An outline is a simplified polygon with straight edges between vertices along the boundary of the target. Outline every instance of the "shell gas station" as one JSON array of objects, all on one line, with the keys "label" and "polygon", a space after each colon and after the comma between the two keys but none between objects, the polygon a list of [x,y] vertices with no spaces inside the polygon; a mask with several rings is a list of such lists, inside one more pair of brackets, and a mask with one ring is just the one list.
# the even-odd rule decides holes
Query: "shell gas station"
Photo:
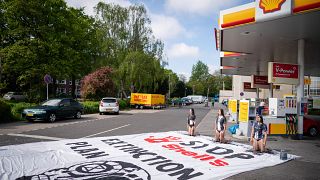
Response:
[{"label": "shell gas station", "polygon": [[[216,48],[220,51],[220,58],[221,74],[230,75],[251,76],[251,84],[243,84],[256,91],[256,98],[244,99],[229,99],[228,105],[230,117],[239,123],[238,135],[249,137],[252,123],[255,119],[257,109],[261,106],[263,106],[262,114],[264,118],[264,123],[267,124],[269,134],[274,135],[293,135],[299,139],[303,139],[303,116],[307,114],[309,109],[314,108],[319,108],[319,99],[304,96],[304,86],[310,81],[307,77],[313,76],[320,77],[320,0],[256,0],[254,2],[220,11],[219,23],[219,27],[215,29]],[[273,89],[274,85],[285,85],[292,85],[296,91],[292,94],[278,98],[273,98]],[[268,98],[260,98],[259,93],[263,88],[269,91]]]}]

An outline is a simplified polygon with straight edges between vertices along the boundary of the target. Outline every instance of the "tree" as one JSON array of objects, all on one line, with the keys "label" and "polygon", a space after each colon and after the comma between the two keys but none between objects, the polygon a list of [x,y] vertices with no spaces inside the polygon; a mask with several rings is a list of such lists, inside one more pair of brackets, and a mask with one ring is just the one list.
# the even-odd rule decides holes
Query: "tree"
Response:
[{"label": "tree", "polygon": [[176,85],[176,87],[173,92],[172,95],[172,97],[185,97],[187,94],[187,89],[186,85],[183,81],[179,80]]},{"label": "tree", "polygon": [[97,30],[98,36],[101,41],[100,45],[101,51],[97,65],[108,65],[117,70],[116,83],[122,95],[127,96],[127,93],[132,92],[149,92],[147,93],[159,92],[160,85],[164,79],[164,71],[162,65],[163,43],[159,40],[155,39],[152,33],[150,24],[151,22],[143,5],[136,5],[128,7],[122,7],[118,5],[108,4],[101,2],[96,6],[97,18]]},{"label": "tree", "polygon": [[131,92],[148,92],[153,93],[158,87],[158,80],[162,79],[161,74],[162,74],[161,69],[160,63],[152,57],[142,52],[130,52],[126,57],[124,61],[120,66],[118,70],[118,74],[120,78],[122,89],[126,88],[130,88]]},{"label": "tree", "polygon": [[114,83],[112,79],[112,68],[108,67],[103,67],[91,73],[84,77],[82,81],[81,94],[83,98],[88,99],[98,99],[102,98],[106,96],[114,96],[115,94],[114,87]]},{"label": "tree", "polygon": [[199,60],[194,66],[193,64],[191,76],[189,82],[188,81],[188,86],[192,88],[194,94],[205,95],[207,94],[207,90],[209,86],[208,81],[210,77],[209,70],[208,66]]},{"label": "tree", "polygon": [[193,64],[191,76],[190,79],[190,81],[198,81],[202,82],[206,81],[209,77],[210,76],[209,71],[209,70],[208,66],[201,61],[199,60],[194,66]]},{"label": "tree", "polygon": [[8,88],[15,90],[20,89],[25,90],[29,89],[37,94],[44,91],[45,85],[42,81],[44,74],[50,74],[55,78],[78,78],[90,72],[91,68],[88,64],[91,60],[90,56],[92,49],[90,49],[93,20],[84,15],[81,9],[68,8],[63,0],[48,0],[44,2],[40,0],[27,1],[15,0],[3,0],[1,8],[3,22],[5,25],[0,27],[3,33],[1,37],[1,44],[2,48],[0,53],[3,58],[3,74]]},{"label": "tree", "polygon": [[102,64],[109,64],[113,67],[118,67],[130,52],[143,52],[154,57],[160,61],[162,61],[163,47],[163,43],[159,40],[155,39],[152,34],[151,25],[150,27],[151,22],[143,5],[135,5],[128,7],[122,7],[118,5],[112,4],[108,4],[101,2],[96,6],[97,18],[97,26],[99,33],[99,39],[101,39],[101,50],[102,50],[100,59]]}]

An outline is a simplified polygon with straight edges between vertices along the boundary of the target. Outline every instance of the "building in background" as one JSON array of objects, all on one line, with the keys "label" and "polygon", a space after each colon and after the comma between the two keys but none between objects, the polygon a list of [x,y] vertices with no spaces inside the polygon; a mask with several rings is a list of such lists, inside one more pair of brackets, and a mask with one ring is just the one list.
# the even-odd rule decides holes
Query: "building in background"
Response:
[{"label": "building in background", "polygon": [[[72,81],[70,80],[63,79],[65,80],[56,80],[56,84],[57,88],[56,87],[56,92],[58,96],[71,96],[73,94],[72,91]],[[75,80],[76,87],[75,91],[77,92],[75,93],[77,97],[80,97],[80,93],[81,87],[80,82],[79,80]]]}]

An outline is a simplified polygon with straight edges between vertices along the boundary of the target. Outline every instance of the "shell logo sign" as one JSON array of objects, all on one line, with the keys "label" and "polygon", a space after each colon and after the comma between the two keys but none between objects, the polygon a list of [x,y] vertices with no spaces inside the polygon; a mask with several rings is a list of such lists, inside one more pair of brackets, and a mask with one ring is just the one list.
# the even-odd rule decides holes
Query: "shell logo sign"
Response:
[{"label": "shell logo sign", "polygon": [[287,0],[260,0],[259,5],[259,6],[263,11],[264,14],[273,12],[281,10],[281,8],[282,4]]},{"label": "shell logo sign", "polygon": [[292,7],[292,0],[256,0],[255,2],[256,22],[267,21],[284,17],[289,16],[291,15]]}]

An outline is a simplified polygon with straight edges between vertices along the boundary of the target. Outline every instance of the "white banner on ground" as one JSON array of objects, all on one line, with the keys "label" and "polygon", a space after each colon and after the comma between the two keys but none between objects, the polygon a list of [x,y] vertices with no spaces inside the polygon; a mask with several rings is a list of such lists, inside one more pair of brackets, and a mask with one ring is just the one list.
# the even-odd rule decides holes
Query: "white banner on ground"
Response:
[{"label": "white banner on ground", "polygon": [[[151,133],[132,135],[78,139],[49,142],[42,142],[19,145],[6,146],[0,147],[0,179],[101,179],[105,178],[141,180],[160,179],[178,179],[182,180],[193,179],[222,179],[243,172],[269,166],[273,166],[285,162],[279,158],[279,152],[273,151],[268,153],[258,154],[253,154],[250,146],[238,143],[222,144],[213,142],[212,138],[204,136],[191,137],[182,132],[165,132],[161,133]],[[295,156],[289,155],[288,160],[293,159]]]}]

